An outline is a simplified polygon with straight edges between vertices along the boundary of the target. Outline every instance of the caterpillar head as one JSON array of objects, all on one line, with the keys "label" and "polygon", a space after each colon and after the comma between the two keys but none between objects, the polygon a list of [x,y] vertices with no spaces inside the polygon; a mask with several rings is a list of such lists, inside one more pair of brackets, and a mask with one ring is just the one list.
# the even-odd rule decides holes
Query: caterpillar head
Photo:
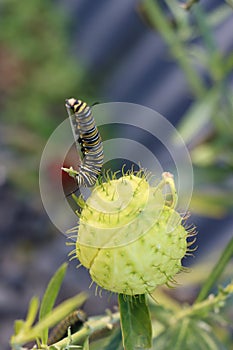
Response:
[{"label": "caterpillar head", "polygon": [[67,109],[67,110],[71,111],[70,110],[74,113],[80,113],[84,111],[86,109],[87,105],[86,103],[80,100],[78,100],[74,98],[70,98],[65,100],[65,105]]}]

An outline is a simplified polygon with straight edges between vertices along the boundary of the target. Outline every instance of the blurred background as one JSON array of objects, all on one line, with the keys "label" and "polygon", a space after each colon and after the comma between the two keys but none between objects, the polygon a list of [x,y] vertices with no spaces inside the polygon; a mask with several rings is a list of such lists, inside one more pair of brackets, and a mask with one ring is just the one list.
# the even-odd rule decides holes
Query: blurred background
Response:
[{"label": "blurred background", "polygon": [[[202,272],[193,289],[187,293],[180,291],[176,297],[189,302],[199,285],[233,234],[233,73],[233,0],[203,0],[193,5],[191,1],[166,0],[162,1],[142,0],[113,1],[101,0],[95,2],[90,0],[30,1],[2,0],[0,5],[0,244],[0,343],[3,349],[8,349],[8,340],[13,331],[13,320],[25,317],[28,303],[33,294],[42,296],[49,279],[61,263],[68,260],[67,255],[70,250],[63,235],[53,226],[43,208],[40,197],[38,181],[38,173],[41,154],[50,134],[67,117],[63,100],[72,96],[85,100],[89,103],[117,101],[137,103],[154,109],[167,118],[180,132],[190,152],[194,168],[194,191],[190,207],[191,217],[189,221],[197,226],[198,232],[196,257],[185,261],[185,265],[202,264]],[[76,263],[72,261],[58,300],[63,300],[89,287],[90,279],[85,269],[76,270]],[[116,301],[105,293],[102,298],[95,297],[95,289],[91,288],[91,299],[84,308],[90,314],[99,314]],[[55,174],[51,163],[51,177]]]}]

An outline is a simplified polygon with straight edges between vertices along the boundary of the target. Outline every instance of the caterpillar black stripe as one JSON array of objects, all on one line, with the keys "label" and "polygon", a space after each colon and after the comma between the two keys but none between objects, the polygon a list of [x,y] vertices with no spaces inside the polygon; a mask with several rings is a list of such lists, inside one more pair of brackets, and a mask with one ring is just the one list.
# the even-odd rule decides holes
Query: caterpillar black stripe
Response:
[{"label": "caterpillar black stripe", "polygon": [[73,126],[73,130],[76,136],[78,136],[78,142],[81,148],[82,158],[82,162],[79,168],[79,172],[77,172],[74,176],[77,182],[78,186],[85,186],[90,187],[95,185],[97,179],[101,171],[103,164],[103,160],[104,156],[103,151],[103,147],[101,137],[94,120],[91,108],[83,101],[72,98],[66,100],[66,107]]},{"label": "caterpillar black stripe", "polygon": [[71,313],[54,328],[51,333],[48,340],[48,345],[52,345],[66,336],[67,336],[67,333],[68,327],[76,328],[73,330],[72,328],[72,333],[79,330],[83,324],[87,321],[87,316],[85,312],[81,310],[77,310]]}]

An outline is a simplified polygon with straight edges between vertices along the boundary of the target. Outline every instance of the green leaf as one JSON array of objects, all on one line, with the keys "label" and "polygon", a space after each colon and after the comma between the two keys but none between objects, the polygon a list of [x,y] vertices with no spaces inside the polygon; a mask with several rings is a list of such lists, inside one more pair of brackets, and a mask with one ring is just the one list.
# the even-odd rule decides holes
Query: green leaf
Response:
[{"label": "green leaf", "polygon": [[233,9],[233,0],[225,0],[228,5]]},{"label": "green leaf", "polygon": [[15,339],[19,338],[25,334],[30,333],[32,324],[35,320],[36,315],[38,310],[39,304],[39,300],[37,297],[33,297],[30,302],[27,315],[25,321],[21,320],[16,320],[14,324],[14,335],[12,335],[11,340],[11,344],[17,344],[17,340],[16,342]]},{"label": "green leaf", "polygon": [[[173,328],[170,329],[169,332],[166,332],[165,339],[163,339],[165,337],[160,337],[162,338],[162,343],[164,343],[163,347],[164,349],[168,349],[167,343],[171,344],[173,345],[169,345],[169,349],[170,347],[174,350],[186,349],[185,345],[188,331],[189,322],[186,320],[182,320],[182,322],[176,327],[175,332]],[[160,343],[158,338],[155,346],[159,349],[160,347]]]},{"label": "green leaf", "polygon": [[153,349],[158,350],[200,350],[226,350],[223,344],[220,343],[213,333],[210,326],[202,321],[196,320],[191,320],[186,318],[167,329],[161,334],[153,341]]},{"label": "green leaf", "polygon": [[[39,320],[41,320],[51,311],[53,307],[59,291],[66,272],[67,267],[67,263],[64,263],[56,272],[50,281],[45,292],[44,296],[42,300],[39,316]],[[42,343],[42,344],[46,344],[48,339],[48,329],[44,329],[41,334],[40,336]]]},{"label": "green leaf", "polygon": [[39,305],[39,301],[38,297],[33,297],[30,302],[28,310],[28,313],[24,324],[25,328],[30,328],[35,320],[38,311]]},{"label": "green leaf", "polygon": [[187,80],[194,94],[198,97],[204,96],[206,89],[202,80],[197,73],[192,64],[191,65],[188,58],[188,50],[174,30],[170,25],[167,20],[161,7],[158,1],[148,0],[143,0],[143,9],[146,15],[153,26],[159,31],[162,36],[164,40],[168,45],[171,52],[173,56],[182,69],[185,74]]},{"label": "green leaf", "polygon": [[30,332],[29,332],[15,336],[13,340],[13,344],[23,344],[30,341],[34,340],[46,329],[52,327],[67,316],[70,313],[75,309],[79,307],[83,304],[87,297],[87,293],[80,293],[74,297],[67,300],[60,304],[41,320],[32,328],[31,327]]},{"label": "green leaf", "polygon": [[107,345],[105,346],[103,350],[123,350],[122,341],[121,329],[119,328],[118,328],[111,337]]},{"label": "green leaf", "polygon": [[200,132],[208,123],[211,119],[216,107],[219,97],[219,88],[214,88],[207,94],[206,94],[204,98],[200,100],[193,104],[186,114],[182,119],[182,120],[178,126],[178,130],[184,140],[185,143],[189,143],[197,137],[198,137]]},{"label": "green leaf", "polygon": [[[200,32],[202,38],[206,49],[209,55],[209,59],[210,71],[212,75],[212,76],[216,78],[216,74],[215,70],[219,70],[220,69],[219,65],[222,64],[217,46],[216,40],[214,35],[206,20],[207,14],[204,12],[203,7],[201,4],[195,4],[197,5],[193,6],[192,13],[197,23],[199,32]],[[216,61],[216,57],[218,58]],[[218,74],[220,73],[219,71]]]},{"label": "green leaf", "polygon": [[85,338],[87,339],[85,340],[83,346],[83,350],[89,350],[90,349],[89,346],[89,338]]},{"label": "green leaf", "polygon": [[207,216],[207,217],[220,218],[227,214],[227,210],[232,207],[233,200],[232,191],[228,191],[228,193],[225,193],[221,191],[216,191],[212,190],[212,193],[203,189],[201,193],[201,189],[195,191],[192,197],[190,206],[190,210],[195,213]]},{"label": "green leaf", "polygon": [[144,349],[151,349],[152,330],[151,321],[148,307],[145,295],[127,296],[128,295],[119,294],[118,298],[120,310],[121,324],[124,348],[125,350]]},{"label": "green leaf", "polygon": [[[220,4],[217,8],[209,13],[207,18],[206,19],[207,22],[209,26],[214,27],[215,27],[221,24],[226,21],[228,17],[232,15],[232,13],[233,12],[229,11],[229,7],[225,4]],[[233,1],[231,0],[232,2],[233,5]]]},{"label": "green leaf", "polygon": [[191,332],[193,333],[193,337],[195,341],[200,343],[204,346],[202,348],[205,350],[226,350],[225,346],[216,338],[214,333],[209,325],[201,321],[195,321],[197,322],[192,322],[191,326],[192,328]]},{"label": "green leaf", "polygon": [[25,322],[22,320],[16,320],[14,323],[14,333],[15,335],[19,334],[22,329],[23,329]]},{"label": "green leaf", "polygon": [[151,315],[152,322],[155,320],[165,327],[169,324],[170,320],[174,313],[174,312],[178,312],[180,309],[181,308],[172,310],[168,308],[171,306],[166,303],[166,297],[165,299],[161,298],[156,299],[159,300],[159,304],[157,304],[154,302],[149,303],[149,307]]},{"label": "green leaf", "polygon": [[226,266],[229,262],[233,255],[233,238],[232,238],[222,253],[220,258],[214,267],[212,271],[202,287],[202,288],[195,302],[199,302],[203,300],[207,297],[211,290],[211,289],[216,283],[218,279],[221,275]]}]

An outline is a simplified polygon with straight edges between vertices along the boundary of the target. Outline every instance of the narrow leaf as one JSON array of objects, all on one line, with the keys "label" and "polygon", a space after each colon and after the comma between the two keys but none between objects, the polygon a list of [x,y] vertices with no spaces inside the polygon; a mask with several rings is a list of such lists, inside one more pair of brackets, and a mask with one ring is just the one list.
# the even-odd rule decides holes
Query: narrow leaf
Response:
[{"label": "narrow leaf", "polygon": [[211,327],[206,323],[204,321],[200,322],[200,320],[193,320],[186,318],[180,321],[166,329],[158,337],[154,338],[153,345],[153,349],[160,350],[195,350],[226,350],[223,344],[220,343],[211,330]]},{"label": "narrow leaf", "polygon": [[186,114],[182,119],[178,126],[178,130],[185,142],[188,143],[198,137],[202,129],[207,126],[212,117],[213,113],[215,110],[219,95],[219,92],[217,88],[214,88],[202,99],[193,104]]},{"label": "narrow leaf", "polygon": [[148,307],[145,295],[139,295],[131,297],[126,295],[120,294],[118,298],[120,311],[121,322],[121,326],[123,339],[124,349],[126,350],[141,349],[151,349],[152,333],[152,328],[150,316]]},{"label": "narrow leaf", "polygon": [[[167,328],[158,336],[153,339],[153,347],[152,349],[160,350],[164,350],[173,349],[176,339],[174,338],[175,334],[179,335],[181,333],[175,328],[177,327],[171,327]],[[187,350],[183,345],[182,350]]]},{"label": "narrow leaf", "polygon": [[196,341],[197,342],[201,343],[203,346],[203,350],[227,350],[223,344],[217,339],[215,335],[212,331],[211,327],[206,324],[205,323],[204,328],[202,324],[202,328],[200,325],[203,323],[194,323],[193,321],[192,326],[192,331],[195,335]]},{"label": "narrow leaf", "polygon": [[184,72],[187,80],[191,88],[195,95],[199,98],[204,95],[206,90],[202,80],[197,73],[187,57],[188,56],[188,52],[185,46],[182,41],[168,22],[158,1],[148,0],[143,0],[143,8],[149,20],[152,24],[161,34],[168,45],[171,52],[174,57]]},{"label": "narrow leaf", "polygon": [[178,331],[175,333],[175,337],[173,338],[174,350],[177,350],[184,349],[186,341],[188,330],[189,325],[189,321],[187,320],[182,320],[182,322],[180,323]]},{"label": "narrow leaf", "polygon": [[90,349],[89,346],[89,338],[85,338],[87,339],[85,340],[83,346],[83,350],[89,350]]},{"label": "narrow leaf", "polygon": [[23,329],[24,325],[25,322],[22,320],[16,320],[14,323],[14,335],[15,335],[19,334],[22,329]]},{"label": "narrow leaf", "polygon": [[233,238],[232,238],[224,250],[220,258],[216,264],[213,269],[203,286],[196,300],[196,303],[201,301],[205,299],[208,295],[210,293],[211,289],[217,281],[220,276],[228,263],[233,255]]},{"label": "narrow leaf", "polygon": [[25,328],[30,328],[35,320],[38,311],[39,305],[39,301],[38,297],[33,297],[30,302],[28,310],[28,313],[25,322]]},{"label": "narrow leaf", "polygon": [[68,315],[71,312],[75,309],[79,307],[83,304],[87,297],[87,293],[80,293],[74,297],[67,300],[62,303],[54,309],[34,326],[27,334],[23,334],[23,335],[20,334],[14,338],[14,343],[17,344],[23,344],[32,340],[35,340],[35,338],[39,337],[42,332],[47,328],[49,328],[53,326]]},{"label": "narrow leaf", "polygon": [[191,200],[190,209],[193,212],[197,214],[204,215],[208,217],[217,218],[222,218],[227,213],[227,209],[230,205],[232,201],[233,197],[231,198],[230,192],[229,194],[228,192],[228,196],[223,193],[218,192],[213,194],[214,190],[210,193],[203,190],[201,193],[198,189],[193,195]]},{"label": "narrow leaf", "polygon": [[[39,316],[39,320],[41,320],[51,311],[53,307],[59,291],[66,272],[67,266],[65,262],[56,272],[50,281],[45,292],[44,296],[42,300]],[[48,335],[48,329],[44,329],[41,334],[41,338],[42,344],[46,344],[47,343]]]},{"label": "narrow leaf", "polygon": [[[206,22],[206,17],[207,17],[203,10],[202,6],[199,4],[195,4],[197,5],[193,7],[193,11],[192,12],[197,22],[199,31],[205,44],[205,46],[209,54],[210,55],[214,55],[217,51],[217,45],[215,39],[211,30],[209,27],[207,20]],[[211,63],[212,56],[211,58],[210,56],[209,61]]]},{"label": "narrow leaf", "polygon": [[233,0],[225,0],[229,6],[233,9]]},{"label": "narrow leaf", "polygon": [[118,328],[111,337],[109,342],[108,343],[104,348],[104,350],[123,350],[122,341],[122,337],[120,328]]},{"label": "narrow leaf", "polygon": [[[216,8],[217,9],[210,12],[212,13],[208,13],[206,20],[209,26],[214,27],[215,27],[226,21],[228,17],[232,15],[232,13],[233,12],[229,11],[229,7],[225,4],[218,4],[220,5]],[[231,0],[232,2],[233,5],[233,1]]]}]

